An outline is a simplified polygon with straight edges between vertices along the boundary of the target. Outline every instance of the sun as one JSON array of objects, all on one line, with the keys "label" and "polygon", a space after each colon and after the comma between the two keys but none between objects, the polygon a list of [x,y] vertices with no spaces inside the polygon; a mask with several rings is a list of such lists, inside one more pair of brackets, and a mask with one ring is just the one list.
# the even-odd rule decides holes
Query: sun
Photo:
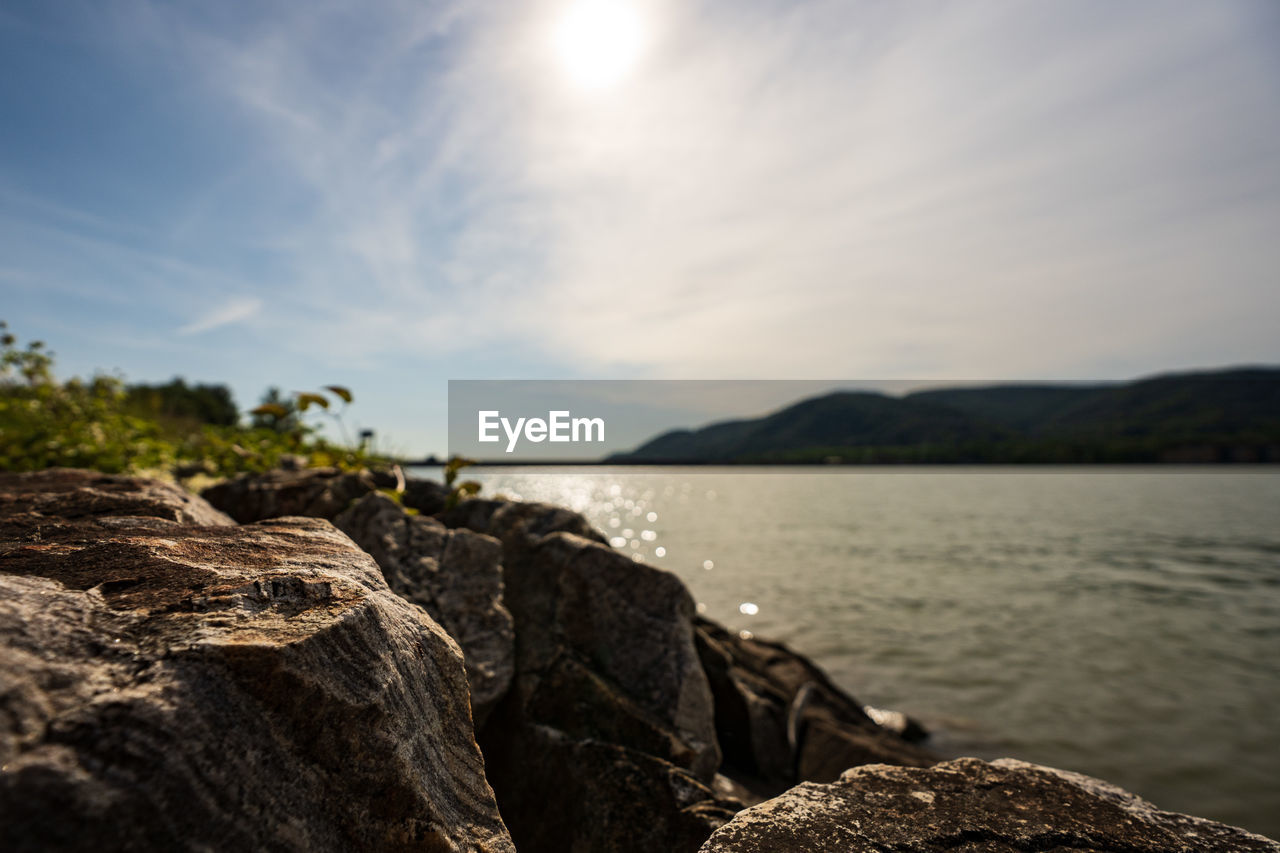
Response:
[{"label": "sun", "polygon": [[625,0],[577,0],[564,11],[554,30],[554,49],[562,70],[572,84],[583,90],[596,91],[610,88],[624,79],[636,64],[644,48],[645,34],[641,16],[633,5]]}]

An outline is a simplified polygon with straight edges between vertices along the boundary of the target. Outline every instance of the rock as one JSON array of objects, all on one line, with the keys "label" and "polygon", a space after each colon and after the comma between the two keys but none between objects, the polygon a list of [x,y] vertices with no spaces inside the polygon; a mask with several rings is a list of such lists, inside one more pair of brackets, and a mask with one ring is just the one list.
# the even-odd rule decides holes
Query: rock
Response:
[{"label": "rock", "polygon": [[308,457],[300,454],[281,454],[278,461],[278,467],[283,470],[296,471],[306,469],[309,465],[309,461]]},{"label": "rock", "polygon": [[1008,759],[988,763],[974,758],[961,758],[926,769],[873,765],[849,769],[833,784],[802,783],[781,796],[745,810],[715,832],[701,849],[704,853],[762,853],[768,851],[894,850],[903,853],[966,850],[988,853],[1083,850],[1122,853],[1184,853],[1264,851],[1280,853],[1279,843],[1223,824],[1164,811],[1112,785],[1082,775]]},{"label": "rock", "polygon": [[[695,607],[681,581],[670,573],[638,563],[612,549],[571,534],[558,532],[542,537],[525,561],[507,565],[507,602],[518,626],[516,693],[532,722],[555,726],[570,734],[646,749],[708,781],[719,767],[720,755],[715,735],[712,696],[694,647],[692,620]],[[627,734],[640,731],[634,744]]]},{"label": "rock", "polygon": [[472,735],[462,655],[453,641],[419,609],[390,591],[375,563],[325,520],[288,518],[244,526],[201,526],[165,514],[210,515],[198,499],[180,511],[149,482],[55,472],[46,476],[51,493],[42,499],[30,480],[0,479],[3,532],[0,550],[0,818],[6,851],[155,849],[512,851]]},{"label": "rock", "polygon": [[710,787],[719,764],[711,693],[694,644],[692,599],[675,575],[636,562],[606,545],[579,514],[545,504],[470,499],[438,517],[453,527],[465,526],[497,538],[502,543],[506,601],[516,628],[516,673],[510,691],[479,734],[490,778],[514,841],[522,853],[577,850],[692,850],[742,804]]},{"label": "rock", "polygon": [[26,521],[38,524],[37,516],[48,516],[66,519],[84,519],[106,516],[134,516],[156,518],[198,525],[232,525],[232,519],[210,506],[206,501],[187,492],[177,485],[156,480],[101,474],[89,471],[56,468],[43,471],[17,474],[0,472],[0,519],[20,529]]},{"label": "rock", "polygon": [[839,689],[819,667],[782,644],[734,635],[710,620],[700,618],[696,621],[698,650],[714,694],[717,736],[725,757],[724,773],[763,797],[773,796],[799,781],[827,782],[838,778],[844,769],[860,764],[879,763],[924,767],[942,758],[908,740],[902,733],[874,721],[857,701]]},{"label": "rock", "polygon": [[879,709],[869,705],[863,705],[863,712],[878,725],[895,733],[911,743],[919,743],[928,740],[930,734],[918,720],[900,711],[885,709]]},{"label": "rock", "polygon": [[204,489],[202,495],[208,502],[240,523],[248,523],[265,519],[289,516],[301,516],[332,519],[347,508],[353,501],[376,489],[374,477],[369,471],[343,472],[335,468],[315,468],[299,470],[277,470],[262,474],[245,474]]},{"label": "rock", "polygon": [[335,519],[336,526],[376,560],[391,590],[424,609],[461,646],[465,659],[475,723],[478,728],[509,686],[514,668],[514,635],[512,617],[503,604],[502,547],[496,539],[464,529],[450,530],[434,519],[421,515],[409,515],[386,494],[374,492],[366,495]]},{"label": "rock", "polygon": [[401,496],[401,500],[404,506],[415,509],[426,515],[434,515],[445,510],[449,490],[442,484],[431,480],[412,478],[406,480],[404,492]]},{"label": "rock", "polygon": [[439,513],[437,517],[449,527],[462,527],[493,536],[503,542],[504,552],[516,556],[523,556],[546,536],[552,533],[569,533],[600,544],[607,544],[607,540],[581,515],[568,509],[550,504],[489,499],[471,499],[463,501],[450,510]]},{"label": "rock", "polygon": [[520,853],[535,851],[589,851],[593,853],[624,853],[630,851],[681,853],[696,852],[714,830],[728,822],[743,804],[724,796],[684,770],[645,753],[601,741],[572,739],[551,726],[523,726],[520,737],[504,739],[502,749],[486,748],[486,762],[496,779],[510,782],[528,774],[544,782],[539,808],[528,803],[529,813],[510,814],[500,781],[494,781],[503,810]]}]

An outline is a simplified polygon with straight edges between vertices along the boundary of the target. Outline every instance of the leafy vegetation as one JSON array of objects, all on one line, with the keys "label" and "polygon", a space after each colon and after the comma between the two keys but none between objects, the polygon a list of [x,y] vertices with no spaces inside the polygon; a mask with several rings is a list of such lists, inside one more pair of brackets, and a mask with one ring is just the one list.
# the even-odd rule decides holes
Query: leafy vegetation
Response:
[{"label": "leafy vegetation", "polygon": [[278,387],[271,386],[264,394],[258,406],[249,412],[252,426],[259,429],[268,429],[278,433],[288,433],[300,427],[299,411],[295,400],[283,394]]},{"label": "leafy vegetation", "polygon": [[[291,459],[312,466],[335,466],[350,470],[390,461],[350,442],[341,416],[354,398],[348,389],[334,385],[317,392],[304,392],[286,396],[272,388],[247,425],[242,425],[228,388],[212,385],[189,386],[180,378],[162,386],[127,385],[118,377],[103,375],[59,381],[54,374],[54,354],[39,340],[22,345],[0,320],[0,470],[20,471],[59,466],[88,468],[109,473],[143,472],[184,477],[202,474],[215,477],[270,470]],[[344,440],[340,444],[324,438],[309,413],[333,418]]]},{"label": "leafy vegetation", "polygon": [[470,480],[458,482],[458,476],[460,471],[477,463],[473,460],[456,455],[449,459],[444,468],[443,476],[445,485],[449,492],[446,498],[446,509],[450,509],[456,506],[463,500],[473,497],[479,493],[482,487],[479,482]]}]

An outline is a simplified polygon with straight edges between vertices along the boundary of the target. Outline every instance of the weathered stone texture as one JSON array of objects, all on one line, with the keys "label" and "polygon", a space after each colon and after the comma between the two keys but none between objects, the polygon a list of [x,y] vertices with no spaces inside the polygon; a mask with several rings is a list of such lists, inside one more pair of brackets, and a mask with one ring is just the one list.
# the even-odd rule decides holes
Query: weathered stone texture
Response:
[{"label": "weathered stone texture", "polygon": [[191,525],[190,519],[226,521],[197,500],[138,502],[138,491],[116,482],[121,498],[114,508],[100,495],[109,485],[90,475],[76,489],[63,489],[67,474],[49,475],[52,500],[23,498],[35,491],[31,481],[0,480],[3,538],[0,542],[0,830],[5,850],[239,849],[248,850],[513,850],[487,784],[472,733],[461,652],[439,626],[388,589],[376,564],[326,521],[291,517],[242,527]]},{"label": "weathered stone texture", "polygon": [[852,768],[831,784],[804,783],[776,798],[747,809],[716,831],[701,849],[703,853],[827,853],[831,851],[893,850],[899,853],[941,853],[948,850],[981,853],[1065,853],[1078,850],[1099,853],[1278,853],[1279,843],[1219,823],[1164,811],[1112,785],[1081,775],[1008,759],[988,763],[972,757],[942,763],[928,769],[875,765]]},{"label": "weathered stone texture", "polygon": [[391,590],[424,609],[463,649],[470,688],[473,713],[478,728],[510,685],[514,664],[514,635],[512,618],[503,603],[504,591],[501,544],[493,538],[464,529],[451,530],[431,517],[406,513],[392,498],[380,493],[370,493],[336,518],[335,524],[376,560]]}]

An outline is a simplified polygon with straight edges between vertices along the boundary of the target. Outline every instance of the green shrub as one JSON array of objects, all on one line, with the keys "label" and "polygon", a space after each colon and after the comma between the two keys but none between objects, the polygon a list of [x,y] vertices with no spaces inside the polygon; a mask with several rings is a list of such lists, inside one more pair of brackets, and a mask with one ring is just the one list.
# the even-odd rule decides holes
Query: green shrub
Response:
[{"label": "green shrub", "polygon": [[[117,377],[98,375],[87,381],[75,378],[60,383],[53,374],[54,355],[39,340],[22,347],[0,320],[0,470],[26,471],[58,466],[85,468],[111,473],[142,472],[189,476],[199,473],[214,477],[279,468],[286,456],[301,457],[309,465],[356,469],[390,462],[364,449],[326,440],[302,417],[313,406],[329,411],[329,400],[319,393],[296,394],[283,418],[267,423],[255,413],[255,426],[240,426],[238,417],[229,424],[225,406],[235,407],[225,386],[187,386],[178,379],[166,386],[127,386]],[[343,408],[353,400],[350,391],[338,385],[325,389],[343,401]],[[335,413],[340,431],[346,432],[339,412]]]}]

